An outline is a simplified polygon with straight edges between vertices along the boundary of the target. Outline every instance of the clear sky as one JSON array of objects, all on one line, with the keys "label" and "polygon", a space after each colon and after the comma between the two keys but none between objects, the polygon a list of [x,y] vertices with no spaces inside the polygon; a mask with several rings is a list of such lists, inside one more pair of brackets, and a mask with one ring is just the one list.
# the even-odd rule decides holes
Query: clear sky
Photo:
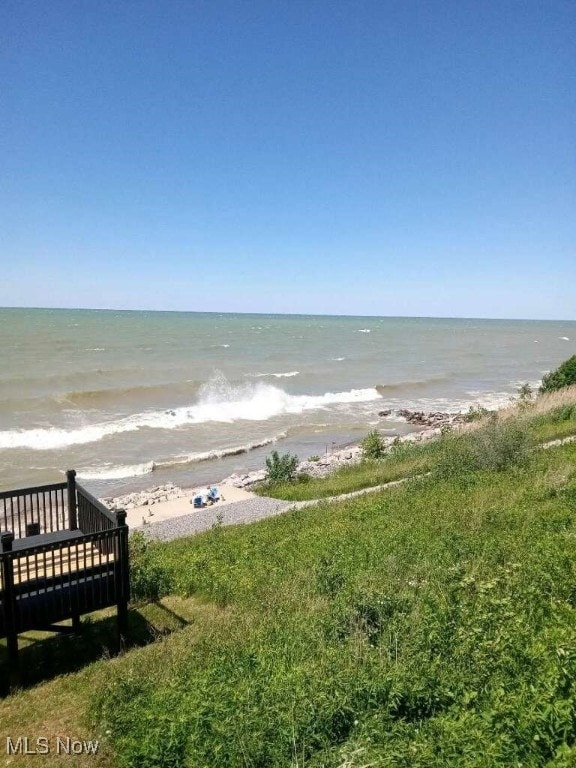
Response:
[{"label": "clear sky", "polygon": [[572,0],[3,0],[0,6],[0,161],[0,305],[352,314],[553,318],[576,319],[576,3]]}]

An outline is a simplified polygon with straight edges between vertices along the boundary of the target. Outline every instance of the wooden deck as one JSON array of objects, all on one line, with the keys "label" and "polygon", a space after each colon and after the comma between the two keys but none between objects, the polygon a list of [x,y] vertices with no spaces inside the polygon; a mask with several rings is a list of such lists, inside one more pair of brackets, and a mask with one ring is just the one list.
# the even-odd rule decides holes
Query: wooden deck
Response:
[{"label": "wooden deck", "polygon": [[[26,544],[27,550],[32,546],[35,550],[30,554],[25,554],[13,558],[13,585],[19,585],[26,582],[53,578],[102,566],[114,562],[115,556],[113,552],[106,554],[93,542],[84,540],[79,543],[74,543],[74,539],[82,535],[80,531],[74,532],[63,531],[56,534],[43,534],[18,540],[13,547],[13,552],[18,553]],[[47,546],[59,541],[62,545],[57,549],[48,549]],[[0,572],[0,592],[3,588],[2,574]],[[77,536],[72,538],[71,534],[76,532]]]},{"label": "wooden deck", "polygon": [[[17,671],[18,651],[18,633],[33,629],[57,629],[54,624],[69,618],[79,628],[79,615],[117,604],[119,636],[125,632],[129,590],[128,530],[125,510],[111,512],[75,482],[74,470],[68,472],[67,483],[0,493],[0,638],[6,637],[10,662]],[[67,499],[67,507],[63,506],[63,499]]]}]

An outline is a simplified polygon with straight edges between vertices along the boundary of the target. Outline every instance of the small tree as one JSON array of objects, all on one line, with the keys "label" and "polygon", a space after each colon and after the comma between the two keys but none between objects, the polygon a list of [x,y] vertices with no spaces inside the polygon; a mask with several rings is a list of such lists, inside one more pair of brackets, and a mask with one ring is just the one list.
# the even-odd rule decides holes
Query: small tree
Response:
[{"label": "small tree", "polygon": [[522,411],[530,407],[533,403],[533,390],[529,383],[525,383],[518,388],[518,401],[517,399],[518,406]]},{"label": "small tree", "polygon": [[573,355],[559,366],[556,370],[552,371],[544,376],[540,388],[540,392],[544,393],[560,389],[564,387],[576,384],[576,355]]},{"label": "small tree", "polygon": [[381,435],[376,429],[367,434],[361,442],[361,446],[363,458],[368,459],[380,459],[385,453],[385,445]]},{"label": "small tree", "polygon": [[266,458],[267,473],[266,478],[269,482],[277,483],[282,482],[290,482],[294,480],[298,463],[298,457],[287,453],[280,456],[277,451],[273,451],[270,456]]}]

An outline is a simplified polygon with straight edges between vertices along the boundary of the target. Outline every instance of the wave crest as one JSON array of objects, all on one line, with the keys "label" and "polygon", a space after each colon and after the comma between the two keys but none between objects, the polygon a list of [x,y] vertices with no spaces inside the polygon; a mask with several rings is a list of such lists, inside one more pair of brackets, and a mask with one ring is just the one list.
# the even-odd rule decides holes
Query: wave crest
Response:
[{"label": "wave crest", "polygon": [[274,373],[276,372],[266,373],[259,373],[250,375],[254,378],[272,377],[277,378],[290,378],[299,375],[300,371],[290,371],[288,372],[282,372]]},{"label": "wave crest", "polygon": [[218,449],[202,452],[134,465],[107,465],[100,467],[91,467],[77,470],[77,475],[80,479],[89,480],[108,480],[142,476],[158,470],[184,466],[217,459],[244,454],[261,447],[272,444],[287,436],[286,431],[274,436],[258,441],[239,446]]},{"label": "wave crest", "polygon": [[219,373],[200,389],[197,401],[194,405],[161,411],[157,410],[139,413],[113,421],[67,429],[53,427],[24,430],[11,430],[0,432],[0,449],[26,448],[36,450],[62,449],[70,446],[96,442],[113,435],[137,431],[144,428],[169,430],[191,425],[209,423],[233,423],[237,421],[266,421],[276,416],[302,413],[343,404],[361,403],[379,399],[381,395],[374,389],[355,389],[343,392],[328,392],[321,395],[290,395],[281,388],[262,382],[233,386]]},{"label": "wave crest", "polygon": [[418,380],[410,380],[385,384],[378,384],[375,388],[378,393],[383,397],[389,394],[405,391],[405,390],[424,389],[431,385],[444,382],[448,380],[449,376],[438,376],[433,378]]}]

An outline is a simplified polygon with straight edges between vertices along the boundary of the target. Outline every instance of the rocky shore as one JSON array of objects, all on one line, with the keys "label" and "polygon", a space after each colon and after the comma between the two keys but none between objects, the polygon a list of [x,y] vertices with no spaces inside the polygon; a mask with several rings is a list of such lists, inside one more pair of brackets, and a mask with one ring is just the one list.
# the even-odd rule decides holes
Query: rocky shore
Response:
[{"label": "rocky shore", "polygon": [[171,483],[153,487],[152,488],[116,497],[101,498],[101,500],[108,509],[121,508],[128,510],[136,507],[147,506],[151,506],[191,495],[183,489]]},{"label": "rocky shore", "polygon": [[[380,411],[378,415],[382,418],[393,416],[395,420],[401,419],[412,425],[420,427],[418,431],[400,437],[396,436],[383,435],[382,439],[387,449],[399,442],[419,442],[431,439],[441,434],[444,429],[456,427],[466,421],[465,414],[457,413],[411,411],[406,408],[395,411],[387,410]],[[121,507],[129,510],[136,507],[148,506],[192,495],[190,491],[170,483],[163,485],[117,497],[101,499],[108,508]],[[323,477],[343,467],[357,463],[361,460],[362,452],[360,445],[352,444],[318,457],[301,461],[297,468],[297,473],[305,473],[313,477]],[[265,468],[241,474],[232,474],[219,482],[248,490],[256,484],[263,481],[266,475]]]},{"label": "rocky shore", "polygon": [[[419,431],[402,436],[382,436],[383,443],[388,449],[398,442],[419,442],[439,436],[446,428],[453,428],[466,421],[465,415],[460,413],[410,411],[406,408],[395,411],[391,410],[380,411],[378,415],[383,418],[393,415],[396,420],[400,418],[413,425],[421,427]],[[362,454],[361,445],[355,444],[331,452],[313,461],[309,459],[298,463],[297,473],[305,473],[313,477],[323,477],[340,468],[360,461]],[[227,477],[222,482],[241,488],[249,488],[265,479],[266,473],[265,468],[242,474],[233,474]]]}]

